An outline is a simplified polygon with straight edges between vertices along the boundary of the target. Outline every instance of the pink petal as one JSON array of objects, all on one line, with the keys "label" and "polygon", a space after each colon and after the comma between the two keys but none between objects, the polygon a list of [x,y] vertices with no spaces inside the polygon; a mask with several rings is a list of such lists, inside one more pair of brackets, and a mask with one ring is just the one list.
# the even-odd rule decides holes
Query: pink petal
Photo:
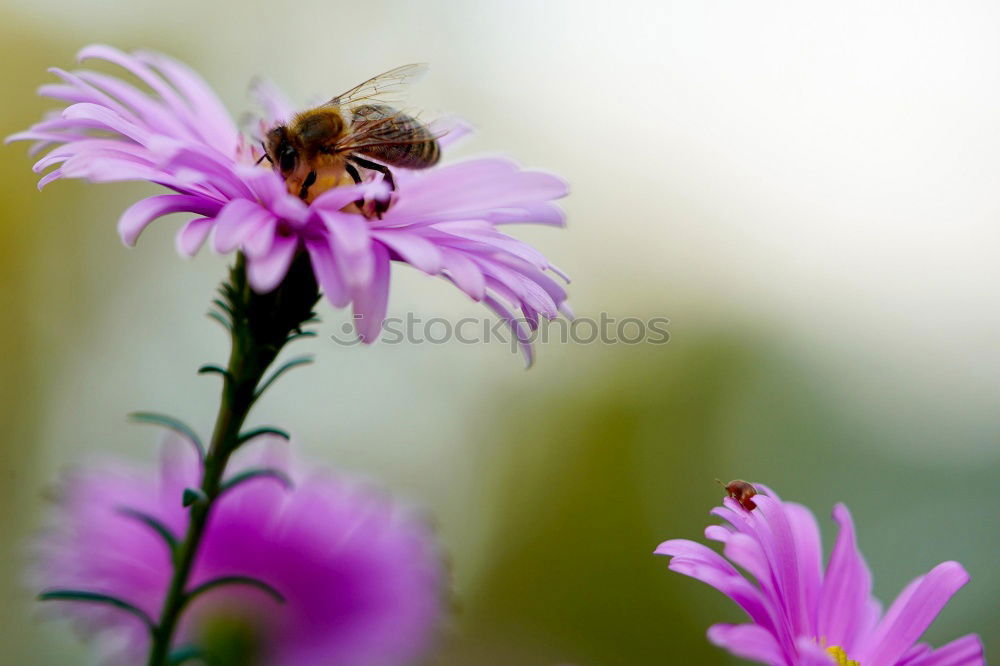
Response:
[{"label": "pink petal", "polygon": [[263,255],[269,252],[277,235],[278,220],[273,218],[262,224],[245,239],[244,244],[244,248],[248,256],[258,256]]},{"label": "pink petal", "polygon": [[699,543],[685,539],[674,539],[663,542],[654,550],[654,554],[689,560],[715,568],[721,572],[730,575],[738,575],[738,571],[727,561],[712,549]]},{"label": "pink petal", "polygon": [[76,73],[81,79],[99,87],[130,107],[133,113],[138,115],[149,128],[160,133],[178,138],[195,138],[195,133],[166,105],[118,78],[96,72],[82,71]]},{"label": "pink petal", "polygon": [[176,251],[184,257],[193,257],[201,247],[213,227],[215,220],[211,218],[197,218],[188,222],[178,233],[175,240]]},{"label": "pink petal", "polygon": [[484,218],[494,224],[529,223],[561,227],[565,227],[566,217],[565,211],[557,205],[548,201],[522,203],[517,207],[496,209]]},{"label": "pink petal", "polygon": [[506,292],[514,297],[510,300],[514,303],[527,305],[534,310],[545,313],[550,319],[558,315],[557,305],[545,290],[538,284],[517,271],[509,269],[496,261],[491,261],[475,258],[476,262],[487,277],[487,284],[500,293]]},{"label": "pink petal", "polygon": [[442,223],[434,226],[434,232],[442,238],[441,243],[470,252],[475,252],[486,256],[503,252],[527,262],[539,269],[546,268],[548,264],[544,256],[537,250],[525,243],[507,235],[496,231],[490,225],[488,229],[479,229],[473,228],[466,222],[460,223]]},{"label": "pink petal", "polygon": [[471,133],[473,129],[469,124],[456,117],[446,117],[437,119],[430,124],[430,130],[436,137],[441,148],[448,148],[454,145]]},{"label": "pink petal", "polygon": [[705,528],[704,533],[705,537],[710,540],[721,542],[725,544],[735,534],[728,528],[721,525],[710,525]]},{"label": "pink petal", "polygon": [[57,147],[36,162],[32,169],[37,173],[63,161],[85,155],[86,159],[103,158],[109,160],[118,160],[132,164],[137,164],[145,166],[153,166],[148,157],[148,153],[143,147],[120,140],[87,139],[82,141],[76,141]]},{"label": "pink petal", "polygon": [[258,230],[267,222],[275,219],[273,215],[253,201],[245,199],[237,199],[228,203],[216,217],[216,227],[214,237],[214,249],[220,253],[228,253],[240,246],[251,235]]},{"label": "pink petal", "polygon": [[945,562],[935,567],[905,594],[896,600],[877,627],[864,652],[859,658],[862,663],[883,664],[894,664],[920,637],[955,593],[969,581],[969,575],[958,562]]},{"label": "pink petal", "polygon": [[99,89],[91,85],[75,74],[54,67],[47,70],[67,82],[69,86],[43,86],[38,90],[39,94],[78,102],[89,102],[107,107],[114,112],[135,121],[135,115],[126,107]]},{"label": "pink petal", "polygon": [[833,517],[839,526],[839,533],[827,566],[817,620],[817,634],[826,637],[830,644],[840,646],[850,655],[856,655],[861,648],[859,641],[869,628],[866,624],[868,616],[867,609],[871,593],[871,574],[857,546],[853,521],[847,508],[839,503],[833,510]]},{"label": "pink petal", "polygon": [[745,533],[737,533],[729,535],[724,547],[724,553],[727,558],[753,575],[764,590],[772,597],[779,598],[778,583],[764,550],[758,540]]},{"label": "pink petal", "polygon": [[269,80],[262,78],[256,78],[251,82],[250,92],[255,101],[264,109],[267,121],[273,125],[286,123],[295,114],[295,109],[284,94]]},{"label": "pink petal", "polygon": [[206,143],[226,154],[234,152],[239,139],[238,132],[227,111],[219,99],[203,79],[187,66],[161,54],[143,51],[135,53],[139,60],[158,69],[171,84],[188,100],[198,122],[197,130]]},{"label": "pink petal", "polygon": [[201,468],[200,461],[192,442],[171,431],[164,439],[160,452],[160,479],[161,501],[172,503],[182,494],[184,489],[188,487],[196,487],[200,484]]},{"label": "pink petal", "polygon": [[562,303],[567,299],[567,293],[563,287],[530,263],[514,257],[500,255],[493,258],[496,263],[508,266],[519,273],[545,291],[554,304]]},{"label": "pink petal", "polygon": [[773,605],[773,601],[741,575],[725,573],[716,567],[685,558],[675,559],[670,562],[670,570],[696,579],[714,588],[730,598],[745,611],[750,619],[771,633],[780,642],[791,648],[791,638],[788,636],[785,623],[779,618],[780,610]]},{"label": "pink petal", "polygon": [[534,358],[530,332],[526,330],[521,321],[512,314],[510,310],[491,294],[487,293],[482,300],[484,304],[502,319],[507,322],[521,350],[525,360],[526,368],[530,368],[533,363]]},{"label": "pink petal", "polygon": [[382,198],[388,194],[388,185],[380,181],[374,181],[353,185],[334,187],[324,192],[313,200],[311,207],[315,209],[322,209],[335,213],[349,204],[367,198]]},{"label": "pink petal", "polygon": [[298,238],[293,236],[276,236],[269,252],[265,255],[254,257],[248,257],[247,271],[249,284],[258,293],[267,293],[276,288],[286,275],[299,244]]},{"label": "pink petal", "polygon": [[164,136],[155,136],[148,143],[150,152],[159,162],[160,167],[169,172],[177,172],[183,170],[190,170],[199,176],[199,180],[209,184],[228,198],[252,198],[252,193],[243,180],[236,173],[231,159],[208,146],[186,141],[180,141]]},{"label": "pink petal", "polygon": [[306,247],[309,253],[314,273],[321,288],[327,298],[335,307],[340,308],[346,306],[350,301],[350,294],[335,263],[332,252],[327,242],[318,240],[316,241],[306,241]]},{"label": "pink petal", "polygon": [[804,606],[806,610],[804,633],[810,635],[817,635],[815,613],[819,606],[822,589],[822,563],[823,551],[819,528],[813,513],[804,506],[785,501],[783,505],[792,531],[804,600]]},{"label": "pink petal", "polygon": [[201,197],[188,195],[157,195],[139,201],[128,208],[121,217],[118,223],[118,231],[124,243],[128,246],[133,247],[139,235],[152,220],[167,214],[179,212],[189,212],[201,215],[212,216],[218,212],[220,204]]},{"label": "pink petal", "polygon": [[246,165],[238,165],[235,169],[236,175],[245,182],[256,196],[266,205],[270,207],[278,200],[289,196],[283,180],[273,170]]},{"label": "pink petal", "polygon": [[40,178],[37,184],[37,188],[41,190],[47,185],[55,180],[60,179],[64,175],[61,169],[56,169],[51,172]]},{"label": "pink petal", "polygon": [[256,197],[278,217],[299,227],[306,225],[310,217],[310,209],[304,202],[288,193],[284,181],[273,170],[245,165],[237,165],[233,170],[241,181],[249,188]]},{"label": "pink petal", "polygon": [[334,256],[348,285],[352,287],[364,287],[373,279],[374,257],[372,249],[380,246],[372,244],[369,227],[364,217],[353,214],[317,211],[329,231]]},{"label": "pink petal", "polygon": [[366,344],[370,344],[378,338],[387,309],[390,271],[390,262],[387,250],[381,244],[376,244],[371,247],[374,264],[372,278],[368,284],[356,289],[354,293],[354,307],[355,327],[361,340]]},{"label": "pink petal", "polygon": [[804,602],[804,592],[799,575],[796,548],[790,525],[781,502],[767,496],[759,495],[755,499],[758,509],[752,514],[760,514],[766,522],[772,538],[762,543],[769,543],[771,548],[768,558],[782,594],[782,601],[787,611],[793,634],[800,635],[805,633],[808,612]]},{"label": "pink petal", "polygon": [[73,121],[85,121],[85,125],[114,132],[145,146],[152,137],[151,133],[147,130],[106,108],[92,103],[78,103],[67,107],[62,114],[65,119]]},{"label": "pink petal", "polygon": [[833,666],[835,663],[834,658],[828,653],[826,649],[817,644],[812,638],[803,638],[798,641],[796,649],[798,659],[793,666]]},{"label": "pink petal", "polygon": [[966,635],[906,664],[905,666],[985,666],[984,647],[979,637],[975,635]]},{"label": "pink petal", "polygon": [[173,88],[168,85],[147,66],[136,58],[110,46],[102,45],[90,45],[81,50],[76,57],[81,62],[93,58],[104,60],[123,67],[135,75],[160,96],[173,113],[181,119],[187,127],[194,132],[198,124],[191,111]]},{"label": "pink petal", "polygon": [[54,84],[47,84],[39,87],[37,91],[38,95],[72,103],[85,102],[93,102],[95,98],[94,94],[78,87],[74,85]]},{"label": "pink petal", "polygon": [[414,217],[452,211],[468,211],[473,218],[478,211],[488,212],[498,208],[515,207],[521,203],[559,198],[567,194],[568,188],[565,181],[551,174],[537,171],[520,171],[507,160],[493,159],[464,162],[435,169],[413,182],[405,196],[400,198],[392,215]]},{"label": "pink petal", "polygon": [[371,235],[377,240],[381,242],[407,262],[428,274],[438,274],[442,268],[442,255],[438,247],[428,240],[418,235],[401,231],[382,231],[374,230]]},{"label": "pink petal", "polygon": [[769,664],[783,664],[787,663],[780,647],[772,635],[761,626],[753,624],[734,625],[728,624],[716,624],[709,628],[707,635],[709,641],[739,657]]},{"label": "pink petal", "polygon": [[896,666],[912,666],[912,662],[924,657],[929,654],[932,650],[931,646],[926,643],[916,643],[907,650],[898,662]]},{"label": "pink petal", "polygon": [[486,285],[484,275],[478,266],[461,252],[442,247],[440,251],[443,259],[443,267],[454,283],[463,291],[476,301],[481,301],[485,295]]},{"label": "pink petal", "polygon": [[67,140],[68,137],[60,133],[54,132],[50,132],[38,131],[34,129],[31,129],[9,135],[4,138],[4,145],[19,141],[23,141],[27,140],[51,142],[61,142]]}]

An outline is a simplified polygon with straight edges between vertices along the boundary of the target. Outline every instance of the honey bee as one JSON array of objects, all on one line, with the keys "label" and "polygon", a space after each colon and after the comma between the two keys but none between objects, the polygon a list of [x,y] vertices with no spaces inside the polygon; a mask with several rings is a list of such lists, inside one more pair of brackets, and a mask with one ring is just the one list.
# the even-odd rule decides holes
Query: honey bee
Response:
[{"label": "honey bee", "polygon": [[728,496],[736,501],[747,511],[751,511],[756,508],[756,504],[752,499],[757,493],[756,488],[748,482],[741,480],[735,480],[731,481],[727,484],[723,484],[719,479],[715,481],[724,488]]},{"label": "honey bee", "polygon": [[[289,123],[269,129],[263,142],[264,154],[260,160],[267,159],[284,179],[289,192],[308,203],[324,191],[349,182],[348,177],[355,183],[362,183],[362,169],[381,173],[391,192],[396,189],[391,167],[422,169],[435,165],[440,157],[440,148],[434,133],[420,121],[384,102],[426,72],[426,64],[410,64],[393,69],[366,81],[319,106],[296,114]],[[387,209],[389,201],[375,201],[374,211],[378,216]],[[361,210],[362,202],[355,202]]]}]

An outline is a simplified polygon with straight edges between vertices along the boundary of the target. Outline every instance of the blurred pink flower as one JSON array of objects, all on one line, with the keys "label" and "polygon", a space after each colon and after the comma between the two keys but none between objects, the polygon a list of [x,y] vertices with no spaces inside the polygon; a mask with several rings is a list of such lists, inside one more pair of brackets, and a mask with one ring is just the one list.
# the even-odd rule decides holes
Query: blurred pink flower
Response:
[{"label": "blurred pink flower", "polygon": [[[337,308],[353,303],[356,330],[364,342],[377,340],[387,309],[391,260],[407,263],[428,274],[443,276],[476,301],[482,302],[508,322],[531,363],[530,332],[541,315],[550,319],[569,312],[564,289],[548,275],[549,270],[561,275],[536,249],[499,231],[500,224],[525,223],[563,226],[565,213],[551,201],[567,194],[567,183],[550,173],[523,170],[510,160],[495,157],[471,160],[420,171],[395,170],[397,185],[389,210],[378,220],[341,210],[356,200],[385,196],[386,186],[379,180],[330,189],[308,204],[288,193],[283,179],[270,168],[254,166],[261,153],[256,142],[240,134],[218,97],[200,77],[184,65],[161,54],[146,52],[127,54],[107,46],[93,45],[80,51],[79,60],[103,60],[119,66],[146,84],[152,95],[119,78],[88,70],[70,72],[52,68],[63,83],[42,86],[40,94],[69,103],[63,110],[6,140],[34,140],[33,154],[51,148],[34,166],[37,173],[55,167],[41,178],[39,187],[60,178],[84,178],[93,182],[150,181],[174,191],[140,200],[124,212],[117,226],[124,242],[131,246],[152,219],[182,211],[196,215],[177,233],[176,246],[181,255],[194,255],[214,230],[213,249],[224,254],[239,249],[247,255],[249,283],[259,292],[271,291],[282,280],[296,252],[306,250],[327,299]],[[273,127],[289,118],[293,109],[272,86],[259,83],[254,90],[268,116],[260,127]],[[446,147],[468,131],[456,125],[440,141]]]},{"label": "blurred pink flower", "polygon": [[[822,545],[815,517],[805,506],[780,500],[772,490],[757,484],[758,493],[753,499],[757,507],[749,512],[729,497],[711,512],[729,523],[706,527],[705,537],[721,542],[726,559],[702,544],[682,539],[665,541],[654,551],[671,557],[669,569],[699,579],[727,595],[747,613],[752,623],[736,625],[718,624],[709,628],[708,640],[740,657],[775,666],[984,666],[982,641],[970,634],[937,649],[917,641],[956,591],[970,579],[958,562],[945,562],[908,584],[885,614],[872,594],[872,576],[857,546],[852,518],[844,505],[838,504],[832,513],[841,530],[824,572],[822,565]],[[754,577],[756,584],[736,569],[734,563]]]},{"label": "blurred pink flower", "polygon": [[[194,567],[190,588],[219,576],[253,576],[273,586],[286,600],[282,604],[257,588],[235,585],[218,587],[197,598],[185,612],[175,645],[202,644],[217,626],[246,627],[261,652],[260,661],[271,666],[380,666],[413,663],[430,647],[443,609],[443,574],[435,540],[426,524],[372,489],[337,477],[315,475],[297,478],[291,491],[270,478],[258,478],[229,489],[215,504]],[[118,467],[72,473],[62,486],[53,526],[42,538],[34,582],[45,588],[73,588],[120,597],[154,617],[158,615],[172,571],[167,545],[152,528],[122,510],[141,511],[161,521],[176,535],[184,535],[188,513],[179,500],[185,487],[198,487],[200,465],[191,448],[174,439],[167,443],[158,476]],[[105,652],[113,663],[140,664],[149,645],[145,627],[134,615],[109,607],[76,602],[47,602],[74,619],[85,634],[100,634]],[[254,463],[287,470],[274,449]],[[237,463],[230,475],[248,467]]]}]

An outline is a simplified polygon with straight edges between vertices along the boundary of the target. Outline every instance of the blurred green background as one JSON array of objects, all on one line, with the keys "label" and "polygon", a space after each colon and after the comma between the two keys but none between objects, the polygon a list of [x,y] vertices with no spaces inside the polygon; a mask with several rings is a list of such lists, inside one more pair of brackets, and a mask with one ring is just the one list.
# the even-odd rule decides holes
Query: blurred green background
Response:
[{"label": "blurred green background", "polygon": [[[1000,314],[998,308],[1000,225],[1000,7],[988,2],[487,2],[355,3],[307,0],[286,6],[260,2],[6,0],[0,9],[0,135],[23,129],[51,105],[33,95],[48,66],[73,67],[73,53],[89,42],[161,50],[187,61],[213,84],[236,116],[250,108],[245,85],[257,73],[271,77],[301,103],[322,98],[402,62],[428,61],[433,73],[414,91],[417,104],[469,118],[479,131],[460,153],[504,152],[570,180],[569,229],[515,229],[574,277],[570,301],[579,316],[669,317],[669,345],[543,345],[530,372],[502,344],[339,347],[322,335],[310,343],[320,362],[294,374],[258,408],[256,420],[290,427],[308,458],[378,479],[394,492],[434,512],[452,566],[455,609],[432,665],[625,666],[738,663],[704,641],[708,624],[740,619],[730,602],[699,583],[671,574],[651,550],[668,537],[698,537],[720,495],[714,477],[761,480],[818,512],[829,545],[829,510],[837,500],[850,504],[883,601],[940,560],[959,559],[973,576],[926,636],[937,644],[974,630],[995,651],[1000,630],[1000,512],[996,476],[1000,459]],[[125,423],[128,411],[154,407],[209,428],[218,384],[193,373],[201,363],[223,359],[225,338],[203,313],[227,260],[207,252],[188,263],[173,255],[174,220],[155,223],[133,251],[122,248],[113,229],[119,212],[149,187],[58,182],[39,195],[23,143],[3,148],[0,259],[1,422],[0,663],[91,663],[65,624],[43,622],[23,580],[29,538],[42,522],[45,490],[64,467],[113,453],[146,464],[155,459],[156,433]],[[458,291],[406,268],[395,268],[390,314],[482,316]],[[336,333],[348,317],[323,306],[321,333]]]}]

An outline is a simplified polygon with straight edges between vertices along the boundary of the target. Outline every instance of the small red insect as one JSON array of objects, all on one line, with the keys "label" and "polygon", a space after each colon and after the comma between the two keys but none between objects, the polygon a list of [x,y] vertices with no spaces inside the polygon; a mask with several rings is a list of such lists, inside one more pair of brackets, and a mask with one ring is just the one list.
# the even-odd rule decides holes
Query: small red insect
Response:
[{"label": "small red insect", "polygon": [[719,479],[715,479],[726,491],[728,496],[738,502],[745,510],[750,511],[756,508],[756,504],[752,499],[757,493],[755,487],[748,482],[741,480],[735,480],[731,481],[727,484],[723,484]]}]

